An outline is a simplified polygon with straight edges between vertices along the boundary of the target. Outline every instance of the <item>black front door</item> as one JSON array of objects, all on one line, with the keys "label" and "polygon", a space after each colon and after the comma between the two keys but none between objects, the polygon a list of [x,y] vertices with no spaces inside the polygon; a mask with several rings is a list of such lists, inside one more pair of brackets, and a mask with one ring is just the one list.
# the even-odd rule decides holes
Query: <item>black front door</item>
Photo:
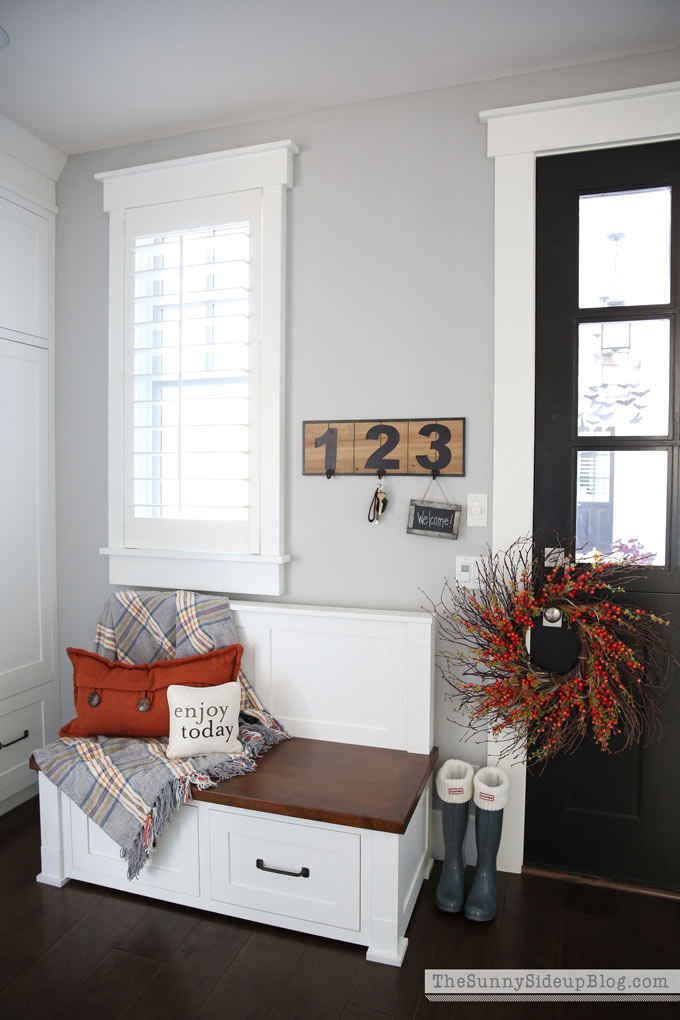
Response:
[{"label": "black front door", "polygon": [[[554,534],[573,540],[578,556],[635,552],[647,558],[646,575],[627,596],[630,602],[671,618],[671,635],[676,656],[680,650],[680,548],[678,491],[680,478],[680,405],[679,260],[680,141],[540,158],[537,162],[537,306],[534,530],[540,548],[554,545]],[[662,741],[610,756],[586,744],[573,755],[562,756],[528,779],[524,862],[570,871],[680,889],[680,797],[676,784],[680,769],[680,676],[663,698],[665,725]],[[546,628],[535,633],[534,648],[544,664],[563,672],[573,652],[566,637]]]}]

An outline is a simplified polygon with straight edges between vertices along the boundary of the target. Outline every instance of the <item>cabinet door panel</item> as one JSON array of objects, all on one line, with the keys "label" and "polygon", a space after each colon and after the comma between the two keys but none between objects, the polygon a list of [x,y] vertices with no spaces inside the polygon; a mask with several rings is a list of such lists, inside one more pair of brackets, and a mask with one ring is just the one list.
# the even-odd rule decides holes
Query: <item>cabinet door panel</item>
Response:
[{"label": "cabinet door panel", "polygon": [[22,333],[44,338],[48,338],[49,322],[49,226],[48,219],[0,197],[0,326]]},{"label": "cabinet door panel", "polygon": [[49,542],[50,507],[48,445],[48,354],[45,349],[0,339],[0,563],[2,567],[2,583],[0,587],[0,691],[7,693],[51,679],[53,668],[53,643],[51,625],[51,554]]},{"label": "cabinet door panel", "polygon": [[38,688],[0,700],[0,786],[0,797],[10,796],[36,783],[36,773],[29,769],[28,764],[33,749],[46,743],[53,731],[53,686],[48,684]]}]

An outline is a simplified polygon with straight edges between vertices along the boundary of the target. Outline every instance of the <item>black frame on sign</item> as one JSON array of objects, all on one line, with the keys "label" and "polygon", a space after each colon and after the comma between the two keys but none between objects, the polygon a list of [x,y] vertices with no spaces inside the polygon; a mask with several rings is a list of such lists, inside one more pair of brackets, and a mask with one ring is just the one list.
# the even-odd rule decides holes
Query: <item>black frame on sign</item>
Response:
[{"label": "black frame on sign", "polygon": [[[349,419],[331,418],[302,420],[302,455],[303,475],[320,477],[325,474],[329,477],[333,475],[352,477],[364,477],[370,474],[371,470],[382,470],[382,475],[387,475],[420,477],[435,472],[443,477],[464,477],[466,472],[466,418],[458,416],[441,416],[426,418],[385,418],[379,419],[357,418]],[[361,472],[342,472],[330,467],[317,471],[305,471],[305,429],[307,425],[334,423],[341,424],[355,424],[359,422],[371,422],[374,428],[383,425],[389,426],[393,423],[421,423],[425,426],[434,425],[444,421],[460,422],[462,430],[462,463],[460,472],[439,472],[436,462],[417,472],[404,471],[387,468],[366,468]],[[373,456],[386,444],[381,444],[375,450]],[[395,447],[389,447],[388,454]]]},{"label": "black frame on sign", "polygon": [[[462,509],[461,505],[444,502],[410,499],[407,533],[427,537],[443,538],[456,540],[458,539]],[[451,531],[445,530],[422,529],[414,527],[416,510],[425,507],[431,507],[453,513]]]}]

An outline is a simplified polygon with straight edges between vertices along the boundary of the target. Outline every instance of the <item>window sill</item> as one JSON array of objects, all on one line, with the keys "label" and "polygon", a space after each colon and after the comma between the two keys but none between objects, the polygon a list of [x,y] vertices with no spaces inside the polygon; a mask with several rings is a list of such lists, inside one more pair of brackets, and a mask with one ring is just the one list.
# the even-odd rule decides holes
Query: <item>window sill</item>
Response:
[{"label": "window sill", "polygon": [[258,555],[186,552],[170,550],[150,550],[104,547],[98,551],[109,558],[109,583],[118,585],[184,589],[239,594],[281,595],[284,591],[284,566],[292,558],[288,555]]}]

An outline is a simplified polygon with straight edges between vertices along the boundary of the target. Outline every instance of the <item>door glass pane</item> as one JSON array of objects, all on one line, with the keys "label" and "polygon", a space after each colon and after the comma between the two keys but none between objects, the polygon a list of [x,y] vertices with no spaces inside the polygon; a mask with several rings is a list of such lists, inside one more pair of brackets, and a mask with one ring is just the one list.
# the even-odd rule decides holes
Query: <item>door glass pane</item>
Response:
[{"label": "door glass pane", "polygon": [[579,200],[579,307],[590,307],[644,304],[664,304],[670,302],[670,242],[671,190],[669,186],[631,191],[582,196]]},{"label": "door glass pane", "polygon": [[596,323],[583,323],[579,326],[578,343],[578,436],[659,436],[669,434],[669,372],[670,360],[669,319]]},{"label": "door glass pane", "polygon": [[577,462],[577,494],[576,535],[577,559],[590,559],[597,551],[610,559],[631,551],[646,556],[650,564],[665,566],[668,453],[664,450],[634,450],[618,451],[580,450]]}]

